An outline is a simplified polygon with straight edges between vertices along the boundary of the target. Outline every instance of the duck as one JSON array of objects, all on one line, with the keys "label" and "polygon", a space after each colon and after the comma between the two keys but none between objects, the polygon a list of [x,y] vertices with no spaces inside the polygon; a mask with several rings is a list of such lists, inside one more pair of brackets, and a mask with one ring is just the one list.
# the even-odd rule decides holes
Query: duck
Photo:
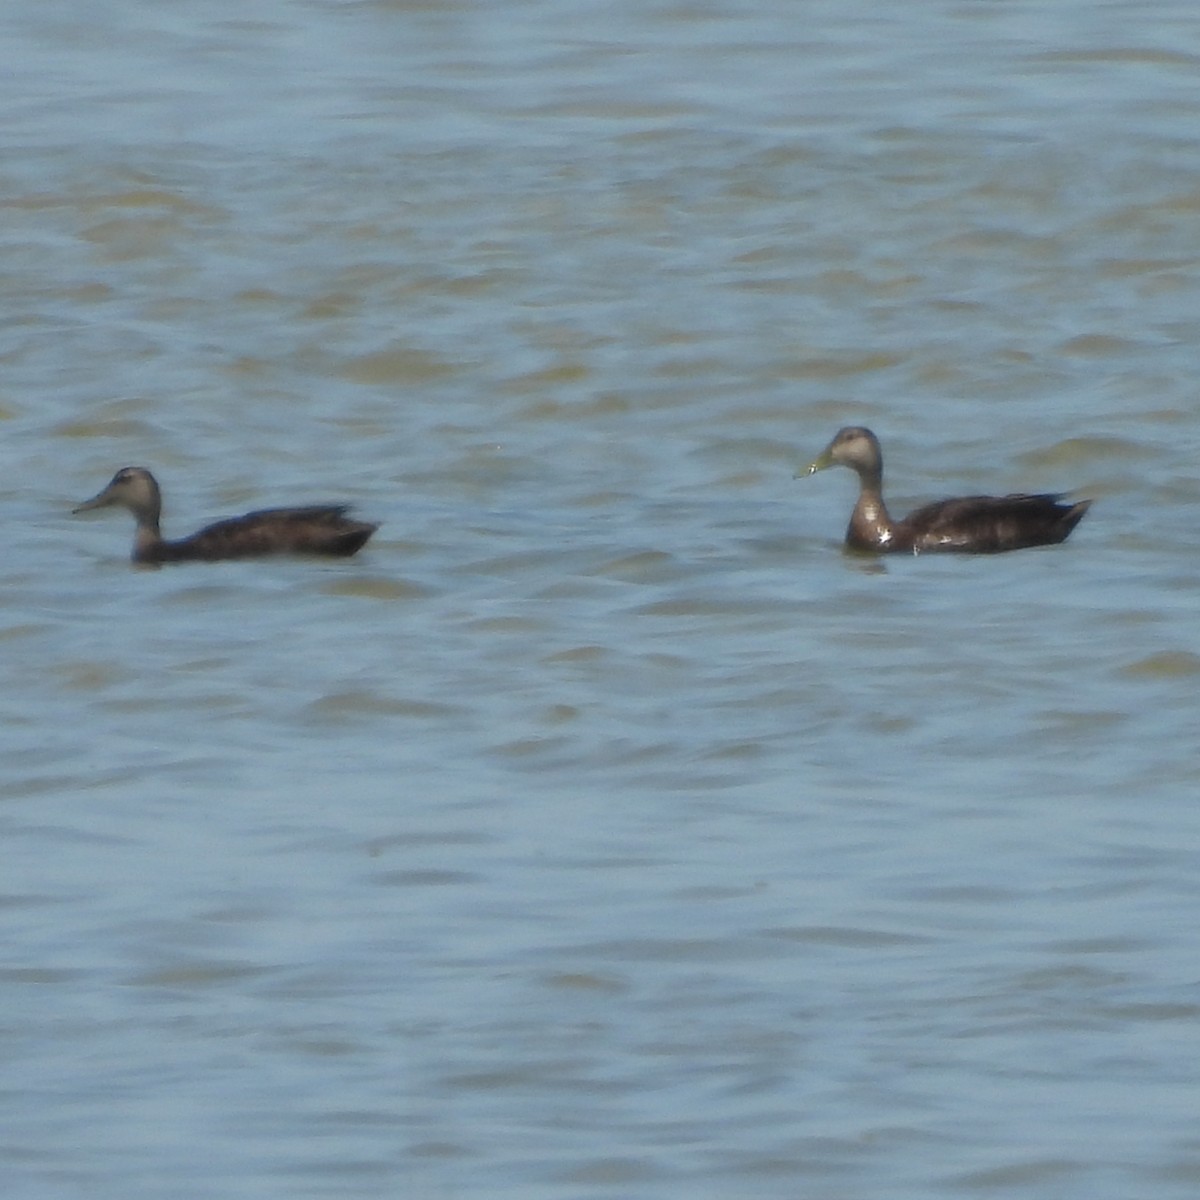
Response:
[{"label": "duck", "polygon": [[1064,494],[1014,494],[1003,496],[968,496],[937,501],[919,508],[898,522],[889,515],[882,493],[882,453],[877,436],[869,429],[858,425],[840,429],[822,453],[806,468],[809,475],[838,464],[858,473],[860,488],[844,541],[848,550],[875,554],[905,552],[916,554],[933,552],[996,553],[1064,542],[1087,512],[1092,500],[1064,503]]},{"label": "duck", "polygon": [[327,505],[260,510],[215,522],[176,542],[165,540],[160,532],[161,492],[154,475],[145,467],[122,467],[102,491],[73,510],[75,514],[110,506],[124,507],[133,514],[136,524],[132,561],[143,564],[238,559],[284,554],[301,554],[344,558],[358,552],[379,526],[347,517],[348,505]]}]

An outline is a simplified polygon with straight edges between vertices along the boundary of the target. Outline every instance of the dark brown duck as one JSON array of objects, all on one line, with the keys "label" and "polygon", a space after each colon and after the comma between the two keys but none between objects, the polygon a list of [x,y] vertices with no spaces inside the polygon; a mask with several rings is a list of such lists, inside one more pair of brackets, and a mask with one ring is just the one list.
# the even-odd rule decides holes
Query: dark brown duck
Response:
[{"label": "dark brown duck", "polygon": [[137,521],[132,559],[136,562],[153,564],[186,561],[211,561],[283,554],[300,554],[343,557],[355,554],[379,526],[347,517],[348,505],[266,509],[219,521],[179,541],[166,541],[160,532],[161,492],[153,474],[141,467],[125,467],[117,472],[105,490],[72,511],[76,513],[113,505],[126,507]]},{"label": "dark brown duck", "polygon": [[872,553],[911,552],[995,553],[1063,542],[1087,512],[1092,500],[1064,504],[1060,494],[1016,494],[999,497],[975,496],[948,499],[925,505],[898,522],[890,517],[882,496],[882,455],[877,437],[865,427],[849,427],[841,429],[808,469],[808,475],[833,465],[843,465],[857,472],[861,486],[846,535],[847,548]]}]

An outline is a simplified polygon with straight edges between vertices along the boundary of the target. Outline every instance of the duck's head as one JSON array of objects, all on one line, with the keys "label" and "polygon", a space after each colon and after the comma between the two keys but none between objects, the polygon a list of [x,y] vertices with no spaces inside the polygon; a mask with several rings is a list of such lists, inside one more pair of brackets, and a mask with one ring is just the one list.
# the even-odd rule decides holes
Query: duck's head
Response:
[{"label": "duck's head", "polygon": [[75,508],[72,512],[77,513],[114,505],[124,507],[134,514],[140,524],[157,525],[161,509],[161,498],[158,484],[149,470],[139,467],[124,467],[116,473],[108,485],[94,497]]},{"label": "duck's head", "polygon": [[864,427],[852,426],[839,430],[827,447],[809,466],[806,473],[810,475],[833,465],[842,465],[854,470],[861,476],[878,476],[882,469],[882,456],[878,440],[871,430]]}]

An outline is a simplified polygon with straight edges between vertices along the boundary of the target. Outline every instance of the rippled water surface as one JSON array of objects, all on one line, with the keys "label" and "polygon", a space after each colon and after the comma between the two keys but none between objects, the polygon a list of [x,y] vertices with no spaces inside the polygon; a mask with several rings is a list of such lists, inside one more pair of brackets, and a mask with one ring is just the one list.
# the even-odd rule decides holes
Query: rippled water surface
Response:
[{"label": "rippled water surface", "polygon": [[[15,7],[0,19],[3,512],[7,529],[0,606],[3,1191],[16,1198],[445,1197],[846,1200],[958,1196],[1192,1200],[1200,1184],[1194,1065],[1200,1052],[1200,639],[1197,635],[1200,426],[1194,365],[1200,330],[1200,15],[1190,3],[553,3],[117,2]],[[840,424],[869,423],[883,438],[895,508],[954,493],[1063,489],[1097,502],[1068,544],[993,558],[853,559],[839,548],[855,483],[846,471],[793,479]],[[343,499],[383,526],[358,558],[133,569],[127,515],[68,513],[126,463],[150,465],[164,482],[168,534],[256,506]]]}]

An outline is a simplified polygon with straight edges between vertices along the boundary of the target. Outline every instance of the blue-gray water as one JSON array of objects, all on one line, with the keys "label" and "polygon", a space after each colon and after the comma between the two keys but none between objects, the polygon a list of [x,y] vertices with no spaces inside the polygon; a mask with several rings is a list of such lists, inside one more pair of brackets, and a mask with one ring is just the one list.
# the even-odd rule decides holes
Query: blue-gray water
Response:
[{"label": "blue-gray water", "polygon": [[[0,1180],[18,1200],[388,1196],[530,1200],[927,1199],[1192,1200],[1200,1186],[1195,1065],[1200,1054],[1199,583],[1200,17],[1191,3],[586,3],[554,1],[114,3],[11,6],[0,20],[0,329],[1,577]],[[1067,545],[994,558],[852,559],[840,553],[853,477],[792,475],[850,421],[881,433],[895,508],[955,492],[1064,489],[1098,502]],[[126,463],[150,465],[165,484],[168,534],[252,507],[341,498],[383,526],[358,559],[132,569],[127,515],[68,513]]]}]

